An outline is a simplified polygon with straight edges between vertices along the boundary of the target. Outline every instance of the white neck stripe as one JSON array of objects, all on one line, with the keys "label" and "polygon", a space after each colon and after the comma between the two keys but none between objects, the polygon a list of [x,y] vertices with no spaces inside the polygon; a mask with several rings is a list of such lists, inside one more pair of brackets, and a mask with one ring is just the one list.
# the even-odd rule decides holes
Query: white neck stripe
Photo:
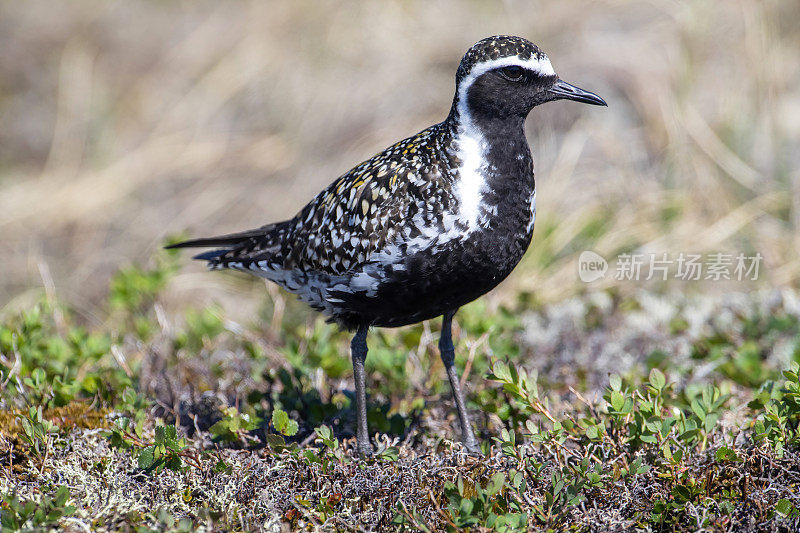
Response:
[{"label": "white neck stripe", "polygon": [[545,76],[555,76],[550,60],[545,56],[525,61],[517,56],[512,56],[479,63],[461,82],[458,88],[457,103],[458,122],[456,136],[458,147],[458,156],[461,161],[459,172],[460,179],[456,185],[456,192],[459,203],[459,218],[466,223],[468,233],[480,228],[484,207],[483,197],[486,186],[484,175],[485,155],[486,146],[484,136],[471,117],[467,104],[467,92],[477,78],[488,71],[496,68],[508,66],[519,66]]}]

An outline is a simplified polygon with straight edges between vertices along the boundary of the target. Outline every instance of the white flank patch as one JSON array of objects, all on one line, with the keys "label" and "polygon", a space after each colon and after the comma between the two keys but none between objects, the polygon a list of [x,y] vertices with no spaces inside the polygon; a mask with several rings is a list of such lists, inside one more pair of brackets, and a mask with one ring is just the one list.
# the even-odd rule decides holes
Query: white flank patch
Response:
[{"label": "white flank patch", "polygon": [[314,272],[305,272],[297,270],[284,270],[276,264],[271,264],[267,261],[260,261],[255,266],[253,273],[276,283],[288,291],[297,295],[300,300],[330,315],[335,315],[337,310],[336,305],[343,302],[341,299],[330,296],[329,291],[339,291],[347,293],[363,293],[370,298],[376,296],[379,284],[374,274],[380,269],[380,265],[374,263],[365,265],[362,270],[353,274],[331,275]]},{"label": "white flank patch", "polygon": [[265,260],[257,262],[257,268],[251,272],[260,277],[265,278],[279,285],[288,291],[297,295],[301,300],[318,309],[322,309],[331,315],[335,308],[324,297],[327,293],[327,288],[331,283],[331,279],[336,279],[336,276],[329,276],[292,270],[284,270],[278,265]]},{"label": "white flank patch", "polygon": [[379,286],[378,279],[368,274],[368,271],[375,272],[380,268],[374,264],[368,264],[363,267],[361,271],[356,273],[351,277],[347,286],[345,287],[334,287],[334,289],[343,290],[346,292],[362,292],[369,297],[376,297]]}]

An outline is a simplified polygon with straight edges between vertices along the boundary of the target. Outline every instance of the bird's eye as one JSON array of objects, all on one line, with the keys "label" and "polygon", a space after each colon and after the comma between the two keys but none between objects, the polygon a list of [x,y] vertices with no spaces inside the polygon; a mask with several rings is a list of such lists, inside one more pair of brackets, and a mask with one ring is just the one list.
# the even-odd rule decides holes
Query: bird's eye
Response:
[{"label": "bird's eye", "polygon": [[509,66],[500,69],[500,72],[503,77],[511,81],[519,81],[523,78],[524,74],[524,69],[519,66]]}]

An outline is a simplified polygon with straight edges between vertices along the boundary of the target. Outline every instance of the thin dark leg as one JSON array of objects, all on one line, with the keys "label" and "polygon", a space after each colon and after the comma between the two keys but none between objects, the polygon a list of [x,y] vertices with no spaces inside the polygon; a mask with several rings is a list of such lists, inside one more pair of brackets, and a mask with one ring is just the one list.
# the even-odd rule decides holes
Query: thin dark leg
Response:
[{"label": "thin dark leg", "polygon": [[443,316],[441,335],[439,343],[440,354],[445,367],[452,390],[458,413],[462,430],[462,440],[467,450],[473,453],[480,453],[480,449],[471,427],[466,409],[459,378],[454,365],[454,347],[452,341],[452,319],[456,311],[446,312]]},{"label": "thin dark leg", "polygon": [[365,376],[364,364],[368,350],[366,340],[368,330],[368,326],[360,326],[351,342],[351,354],[354,373],[356,400],[357,436],[357,446],[360,457],[366,457],[371,455],[373,451],[370,443],[367,425],[366,395],[365,388],[366,374]]}]

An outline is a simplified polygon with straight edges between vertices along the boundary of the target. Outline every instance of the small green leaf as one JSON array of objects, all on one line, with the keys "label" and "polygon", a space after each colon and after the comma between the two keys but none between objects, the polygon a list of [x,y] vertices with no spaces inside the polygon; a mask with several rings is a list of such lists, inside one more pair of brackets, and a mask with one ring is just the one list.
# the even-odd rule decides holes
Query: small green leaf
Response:
[{"label": "small green leaf", "polygon": [[388,447],[379,453],[377,453],[375,457],[380,460],[388,462],[394,462],[398,460],[399,456],[399,451],[397,447]]},{"label": "small green leaf", "polygon": [[652,368],[649,374],[649,381],[653,388],[659,391],[663,390],[666,384],[666,379],[664,374],[657,368]]},{"label": "small green leaf", "polygon": [[486,489],[489,496],[493,496],[498,493],[502,489],[505,482],[505,474],[502,472],[496,472],[492,477]]},{"label": "small green leaf", "polygon": [[283,430],[288,422],[289,418],[287,413],[280,409],[274,409],[272,416],[272,423],[276,430],[281,431]]},{"label": "small green leaf", "polygon": [[[683,455],[683,451],[681,448],[677,448],[673,454],[673,462],[677,464],[681,462]],[[648,468],[649,471],[649,465],[647,468]]]},{"label": "small green leaf", "polygon": [[177,440],[177,431],[175,425],[165,426],[164,433],[165,441],[173,441]]},{"label": "small green leaf", "polygon": [[713,413],[708,415],[704,421],[704,428],[707,433],[711,432],[715,425],[720,415]]},{"label": "small green leaf", "polygon": [[625,414],[629,414],[633,409],[633,400],[631,397],[627,397],[624,404],[622,410],[621,408],[621,413]]},{"label": "small green leaf", "polygon": [[657,418],[653,418],[646,421],[645,426],[652,433],[656,434],[660,431],[661,427],[661,421]]},{"label": "small green leaf", "polygon": [[155,429],[155,435],[154,439],[155,445],[160,445],[164,444],[165,438],[165,427],[163,426],[157,426]]},{"label": "small green leaf", "polygon": [[775,509],[777,512],[783,516],[788,516],[792,514],[795,510],[794,506],[790,500],[784,498],[779,500],[776,504]]},{"label": "small green leaf", "polygon": [[502,361],[499,360],[494,362],[493,369],[493,373],[495,377],[499,380],[508,382],[512,381],[511,373],[507,365]]},{"label": "small green leaf", "polygon": [[672,494],[674,498],[678,501],[682,503],[687,502],[691,500],[691,490],[687,486],[683,485],[676,485],[672,490]]},{"label": "small green leaf", "polygon": [[154,459],[155,450],[155,446],[148,446],[141,451],[138,458],[138,466],[143,469],[149,469],[153,465],[155,458]]},{"label": "small green leaf", "polygon": [[226,472],[230,472],[232,469],[224,460],[220,459],[214,466],[213,468],[214,472],[221,473]]},{"label": "small green leaf", "polygon": [[611,395],[611,403],[612,407],[615,411],[620,412],[623,408],[625,403],[625,399],[620,392],[615,390]]},{"label": "small green leaf", "polygon": [[315,428],[315,433],[324,441],[331,441],[333,438],[333,433],[331,428],[326,425],[322,425],[322,426]]},{"label": "small green leaf", "polygon": [[166,458],[165,465],[168,469],[175,471],[179,471],[182,466],[182,458],[178,455],[171,455]]},{"label": "small green leaf", "polygon": [[65,485],[61,485],[58,489],[55,495],[54,499],[54,503],[59,507],[63,507],[70,495],[69,488]]},{"label": "small green leaf", "polygon": [[690,406],[695,415],[701,420],[705,420],[706,414],[703,408],[700,404],[697,399],[692,399]]},{"label": "small green leaf", "polygon": [[286,436],[292,436],[296,434],[298,430],[298,425],[296,421],[291,420],[286,412],[280,409],[274,409],[272,417],[272,423],[276,430]]},{"label": "small green leaf", "polygon": [[716,451],[715,456],[717,461],[722,462],[728,461],[735,462],[740,462],[741,460],[736,452],[732,449],[728,447],[723,446]]},{"label": "small green leaf", "polygon": [[474,505],[472,500],[465,498],[463,498],[460,503],[460,513],[462,517],[471,516]]},{"label": "small green leaf", "polygon": [[286,443],[283,437],[277,434],[270,433],[266,435],[266,441],[269,446],[275,449],[279,450],[285,447]]},{"label": "small green leaf", "polygon": [[289,436],[293,436],[298,432],[299,426],[297,422],[293,420],[290,419],[284,431],[283,432],[284,435]]}]

